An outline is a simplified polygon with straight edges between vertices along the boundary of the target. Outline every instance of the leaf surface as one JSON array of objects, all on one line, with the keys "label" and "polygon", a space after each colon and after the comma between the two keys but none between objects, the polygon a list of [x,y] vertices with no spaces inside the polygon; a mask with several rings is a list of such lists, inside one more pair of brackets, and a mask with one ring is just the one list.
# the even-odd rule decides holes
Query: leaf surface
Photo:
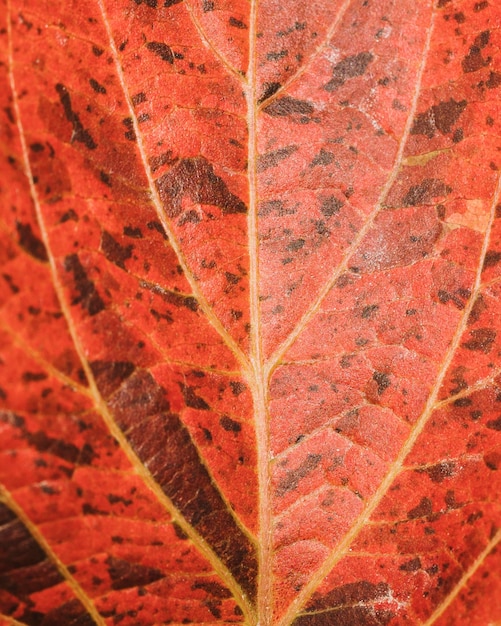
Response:
[{"label": "leaf surface", "polygon": [[501,621],[500,537],[501,393],[499,112],[501,11],[492,1],[296,0],[281,5],[270,0],[94,0],[85,4],[55,0],[1,0],[1,43],[0,399],[0,545],[0,624],[242,624],[266,626],[486,624]]}]

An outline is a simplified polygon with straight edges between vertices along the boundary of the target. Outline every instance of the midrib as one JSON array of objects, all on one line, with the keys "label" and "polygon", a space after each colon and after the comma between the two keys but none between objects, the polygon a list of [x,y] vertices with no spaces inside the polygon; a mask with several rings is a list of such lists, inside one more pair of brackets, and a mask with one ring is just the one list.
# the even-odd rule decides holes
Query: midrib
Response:
[{"label": "midrib", "polygon": [[260,626],[270,626],[272,622],[272,530],[269,463],[268,455],[269,447],[269,438],[267,404],[268,379],[264,367],[261,339],[261,321],[259,299],[259,239],[258,224],[257,143],[257,126],[256,51],[257,8],[258,0],[251,0],[250,7],[249,40],[249,59],[245,92],[247,105],[248,145],[248,154],[247,167],[249,187],[248,232],[250,274],[249,295],[250,300],[251,350],[250,354],[251,370],[249,383],[252,391],[256,434],[259,495],[258,588],[256,623]]}]

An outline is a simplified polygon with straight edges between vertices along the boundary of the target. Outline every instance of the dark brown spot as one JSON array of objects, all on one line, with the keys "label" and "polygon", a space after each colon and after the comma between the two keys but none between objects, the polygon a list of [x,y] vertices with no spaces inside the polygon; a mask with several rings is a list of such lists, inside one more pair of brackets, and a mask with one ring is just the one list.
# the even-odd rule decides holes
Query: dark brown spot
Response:
[{"label": "dark brown spot", "polygon": [[186,406],[196,409],[201,410],[210,410],[210,407],[204,399],[199,396],[197,396],[194,388],[183,384],[180,384],[181,389]]},{"label": "dark brown spot", "polygon": [[275,82],[269,83],[264,83],[264,89],[263,93],[257,102],[260,104],[269,98],[273,95],[282,87],[281,83]]},{"label": "dark brown spot", "polygon": [[449,134],[467,105],[467,100],[457,101],[451,98],[449,101],[443,101],[417,116],[411,129],[411,134],[420,134],[425,135],[429,138],[432,138],[437,130],[444,134]]},{"label": "dark brown spot", "polygon": [[222,416],[219,421],[223,429],[229,432],[237,433],[241,431],[241,427],[240,423],[232,419],[227,416]]},{"label": "dark brown spot", "polygon": [[377,384],[377,394],[382,395],[386,389],[390,386],[390,378],[386,373],[382,372],[375,371],[373,374],[373,379]]},{"label": "dark brown spot", "polygon": [[479,12],[485,9],[489,6],[489,2],[487,0],[483,0],[474,4],[473,11],[475,12]]},{"label": "dark brown spot", "polygon": [[430,178],[428,179],[424,179],[420,184],[412,186],[404,197],[402,201],[405,207],[422,205],[431,203],[432,200],[437,197],[446,195],[453,190],[440,180]]},{"label": "dark brown spot", "polygon": [[287,492],[294,491],[297,487],[300,480],[309,474],[318,466],[322,459],[322,456],[317,454],[308,454],[307,458],[303,461],[297,469],[289,471],[285,477],[280,481],[276,489],[275,494],[278,498],[284,496]]},{"label": "dark brown spot", "polygon": [[258,172],[262,172],[270,168],[275,167],[282,161],[288,158],[298,150],[298,145],[290,145],[264,154],[258,157],[257,170]]},{"label": "dark brown spot", "polygon": [[331,164],[335,159],[333,153],[326,150],[322,148],[319,153],[315,156],[310,165],[311,167],[320,166],[325,166]]},{"label": "dark brown spot", "polygon": [[170,64],[174,64],[174,55],[171,48],[167,44],[160,42],[149,42],[146,44],[146,48],[164,61],[168,62]]},{"label": "dark brown spot", "polygon": [[29,223],[23,224],[17,221],[16,228],[18,234],[20,247],[33,257],[46,263],[48,260],[47,252],[43,241],[34,234],[31,226]]},{"label": "dark brown spot", "polygon": [[501,260],[501,252],[491,250],[486,253],[484,262],[483,267],[484,271],[487,268],[492,267],[498,264]]},{"label": "dark brown spot", "polygon": [[501,431],[501,416],[494,420],[490,420],[486,422],[486,427],[492,430],[499,431]]},{"label": "dark brown spot", "polygon": [[167,214],[170,218],[179,216],[182,210],[182,203],[183,197],[188,196],[192,202],[199,204],[212,205],[222,209],[223,214],[246,213],[247,207],[238,197],[231,193],[223,179],[216,175],[212,165],[203,157],[197,157],[190,159],[183,159],[177,162],[171,169],[158,180],[156,184]]},{"label": "dark brown spot", "polygon": [[463,73],[469,73],[477,71],[490,64],[491,60],[491,57],[484,59],[482,55],[481,50],[487,46],[490,38],[490,31],[483,31],[475,40],[473,46],[471,46],[468,55],[463,59],[462,63]]},{"label": "dark brown spot", "polygon": [[59,95],[60,101],[63,107],[66,118],[72,125],[72,135],[70,141],[72,143],[76,141],[84,144],[89,149],[94,149],[98,147],[88,130],[85,129],[82,124],[78,115],[72,110],[71,99],[68,90],[63,84],[58,83],[55,88]]},{"label": "dark brown spot", "polygon": [[314,112],[314,105],[306,101],[295,99],[289,96],[284,96],[284,97],[276,99],[263,109],[263,112],[273,117],[280,117],[291,116],[295,114],[305,115],[309,115]]},{"label": "dark brown spot", "polygon": [[364,74],[368,66],[372,61],[374,57],[370,52],[364,52],[347,57],[335,65],[333,69],[333,77],[323,88],[329,92],[334,91],[343,85],[347,80]]},{"label": "dark brown spot", "polygon": [[408,511],[407,515],[408,519],[415,519],[423,517],[427,517],[431,515],[433,511],[432,505],[432,501],[427,497],[423,497],[418,505],[409,511]]},{"label": "dark brown spot", "polygon": [[239,29],[247,29],[247,25],[242,21],[232,16],[231,16],[228,21],[229,25]]},{"label": "dark brown spot", "polygon": [[73,305],[79,304],[92,316],[97,314],[105,308],[104,302],[98,292],[93,282],[89,279],[85,270],[80,261],[78,255],[74,254],[66,257],[64,263],[65,271],[73,273],[75,288],[79,295],[74,298],[71,303]]},{"label": "dark brown spot", "polygon": [[135,228],[131,226],[125,226],[123,229],[123,234],[126,236],[131,237],[129,238],[140,239],[144,237],[140,228]]},{"label": "dark brown spot", "polygon": [[400,570],[409,572],[413,572],[417,571],[422,568],[421,567],[421,562],[419,557],[417,557],[413,559],[402,564],[399,568]]},{"label": "dark brown spot", "polygon": [[422,471],[426,473],[434,483],[442,483],[445,479],[454,475],[455,469],[455,463],[445,461],[418,471]]},{"label": "dark brown spot", "polygon": [[482,328],[470,331],[470,339],[462,344],[462,347],[472,351],[478,351],[487,354],[489,353],[496,338],[496,331],[488,328]]},{"label": "dark brown spot", "polygon": [[147,101],[147,97],[145,93],[144,92],[140,92],[131,97],[132,103],[134,107],[138,105]]},{"label": "dark brown spot", "polygon": [[159,570],[135,563],[131,563],[127,561],[110,556],[105,562],[108,566],[108,570],[112,583],[111,587],[116,590],[125,589],[148,584],[156,581],[164,577],[163,573]]},{"label": "dark brown spot", "polygon": [[249,596],[254,597],[257,567],[254,547],[236,524],[226,504],[217,490],[187,430],[177,415],[168,412],[164,391],[146,371],[136,371],[113,396],[110,406],[120,427],[125,432],[133,449],[163,490],[187,521],[207,542]]},{"label": "dark brown spot", "polygon": [[238,396],[246,390],[246,386],[242,383],[238,381],[232,381],[229,383],[231,389],[234,396]]},{"label": "dark brown spot", "polygon": [[111,262],[115,264],[120,268],[125,269],[125,261],[132,257],[133,245],[122,246],[111,234],[106,231],[103,231],[101,241],[101,248],[106,258]]},{"label": "dark brown spot", "polygon": [[96,93],[104,94],[108,93],[105,87],[99,83],[95,79],[91,78],[90,80],[89,78],[89,83],[92,88]]}]

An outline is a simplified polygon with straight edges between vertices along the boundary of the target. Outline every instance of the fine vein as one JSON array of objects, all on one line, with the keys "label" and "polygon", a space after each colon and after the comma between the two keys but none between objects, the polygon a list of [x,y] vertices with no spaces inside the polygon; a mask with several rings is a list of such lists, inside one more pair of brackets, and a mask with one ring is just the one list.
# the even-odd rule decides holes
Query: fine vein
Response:
[{"label": "fine vein", "polygon": [[108,36],[110,49],[112,53],[115,67],[133,124],[133,128],[136,138],[138,149],[147,181],[151,200],[164,229],[168,237],[169,243],[175,254],[194,295],[206,317],[224,342],[241,364],[244,372],[249,372],[249,364],[246,356],[233,338],[223,325],[204,296],[186,261],[167,217],[148,163],[148,159],[142,138],[142,134],[127,86],[125,76],[119,59],[119,55],[110,26],[103,0],[97,1]]},{"label": "fine vein", "polygon": [[[117,440],[132,466],[148,488],[169,513],[173,519],[190,538],[205,558],[211,563],[215,570],[223,579],[246,615],[252,614],[245,596],[230,572],[213,551],[206,541],[187,522],[164,492],[144,465],[136,455],[125,436],[116,423],[99,391],[91,369],[85,355],[84,349],[80,342],[70,311],[65,298],[63,288],[59,280],[55,260],[51,251],[49,238],[33,178],[23,126],[21,119],[13,70],[12,36],[9,19],[9,78],[13,95],[13,104],[17,120],[25,170],[43,242],[47,250],[48,259],[54,288],[71,337],[89,384],[95,406],[113,437]],[[104,8],[100,0],[99,4],[106,27],[111,36]],[[116,48],[112,46],[116,58]],[[10,0],[7,8],[10,10]],[[120,74],[122,81],[124,75]]]},{"label": "fine vein", "polygon": [[337,563],[348,554],[349,548],[366,525],[375,510],[388,491],[395,479],[403,471],[405,459],[410,453],[429,420],[437,405],[437,399],[445,377],[448,371],[467,326],[469,316],[482,287],[481,274],[486,254],[489,246],[491,230],[496,213],[496,207],[501,196],[501,178],[499,176],[491,207],[490,216],[484,239],[472,292],[441,365],[434,384],[422,413],[418,419],[387,474],[374,494],[363,512],[329,558],[325,561],[307,585],[292,604],[284,619],[279,622],[278,626],[285,626],[304,604],[322,581]]},{"label": "fine vein", "polygon": [[267,371],[271,374],[287,351],[294,343],[314,316],[318,311],[323,301],[332,288],[339,277],[346,271],[350,259],[360,246],[368,232],[372,227],[399,173],[402,164],[406,141],[409,135],[417,108],[423,75],[430,48],[435,19],[433,13],[421,57],[421,61],[416,78],[416,87],[400,143],[390,175],[382,190],[377,203],[348,250],[343,260],[335,269],[333,273],[321,289],[312,305],[304,314],[298,323],[288,336],[270,357],[266,366]]},{"label": "fine vein", "polygon": [[54,552],[45,538],[38,528],[29,518],[24,511],[3,487],[0,487],[0,499],[17,517],[22,523],[40,547],[57,569],[72,591],[86,610],[92,617],[97,626],[106,626],[106,623],[95,607],[92,601],[66,567]]}]

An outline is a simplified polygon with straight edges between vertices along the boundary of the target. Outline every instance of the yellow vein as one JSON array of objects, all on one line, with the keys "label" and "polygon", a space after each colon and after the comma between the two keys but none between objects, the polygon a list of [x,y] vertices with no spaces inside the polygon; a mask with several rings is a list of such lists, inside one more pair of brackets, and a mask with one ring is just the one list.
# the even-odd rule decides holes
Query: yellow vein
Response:
[{"label": "yellow vein", "polygon": [[322,51],[326,48],[339,26],[347,10],[351,5],[353,0],[345,0],[343,4],[340,8],[335,18],[327,32],[325,38],[321,43],[309,57],[307,61],[302,65],[298,69],[273,95],[268,98],[261,104],[260,108],[263,108],[267,106],[284,92],[306,72]]},{"label": "yellow vein", "polygon": [[96,409],[101,415],[109,431],[118,442],[122,450],[137,473],[149,489],[170,514],[173,519],[189,537],[201,553],[211,564],[228,586],[245,615],[252,614],[252,610],[249,606],[245,595],[229,570],[225,567],[209,545],[187,522],[164,492],[144,465],[136,455],[125,436],[114,420],[98,390],[96,383],[89,365],[85,357],[85,352],[79,340],[77,332],[64,296],[63,288],[59,281],[55,262],[49,246],[49,239],[33,179],[19,106],[13,72],[13,60],[10,21],[9,24],[9,75],[13,98],[13,104],[16,115],[20,138],[25,170],[43,241],[46,246],[54,287],[73,342],[89,384]]},{"label": "yellow vein", "polygon": [[0,499],[14,513],[27,529],[30,534],[57,569],[68,585],[86,610],[92,617],[98,626],[106,626],[106,622],[98,612],[92,600],[86,593],[52,549],[47,541],[36,525],[35,525],[3,486],[0,486]]},{"label": "yellow vein", "polygon": [[195,16],[193,8],[188,0],[185,0],[184,3],[192,21],[202,41],[205,41],[213,54],[227,70],[236,76],[242,83],[243,81],[242,73],[233,66],[226,58],[215,46],[205,31],[197,17]]},{"label": "yellow vein", "polygon": [[495,549],[501,541],[501,530],[498,531],[466,572],[447,597],[422,626],[431,626],[436,620],[440,618],[453,602],[464,588],[468,582],[477,571],[484,563],[489,554],[495,550]]},{"label": "yellow vein", "polygon": [[403,468],[405,459],[408,456],[436,408],[437,400],[443,381],[448,371],[467,326],[469,316],[482,286],[481,275],[486,254],[489,246],[490,236],[496,212],[496,207],[501,195],[501,178],[499,176],[492,203],[489,220],[484,239],[472,292],[438,372],[437,377],[422,413],[389,470],[363,512],[332,554],[326,560],[291,605],[284,618],[276,626],[285,626],[292,619],[331,570],[348,552],[350,546],[365,526],[373,513]]},{"label": "yellow vein", "polygon": [[7,621],[6,622],[7,626],[29,626],[25,622],[21,622],[13,618],[2,613],[0,613],[0,618],[1,618]]},{"label": "yellow vein", "polygon": [[249,194],[248,229],[250,273],[251,362],[253,370],[252,377],[249,381],[252,389],[257,449],[258,482],[259,486],[259,549],[258,560],[259,564],[258,585],[258,623],[263,626],[268,626],[272,620],[272,563],[273,551],[272,540],[271,485],[269,463],[269,440],[267,384],[264,371],[261,338],[262,333],[259,297],[259,241],[257,155],[258,151],[257,104],[257,22],[258,0],[251,0],[250,5],[248,82],[246,90],[248,135],[248,162]]},{"label": "yellow vein", "polygon": [[116,71],[129,111],[132,120],[139,153],[148,183],[151,201],[165,230],[172,248],[176,255],[185,277],[190,285],[193,294],[197,300],[201,309],[209,321],[216,330],[223,341],[241,364],[244,371],[249,371],[249,363],[244,353],[223,325],[204,296],[187,263],[168,220],[153,177],[148,164],[148,159],[142,138],[142,134],[126,83],[125,76],[120,61],[119,55],[110,26],[103,0],[96,0],[98,4],[108,37]]},{"label": "yellow vein", "polygon": [[301,319],[289,335],[270,357],[266,368],[270,376],[282,357],[293,344],[319,309],[323,301],[341,274],[346,271],[349,260],[356,251],[371,228],[385,201],[399,173],[402,164],[406,141],[409,135],[417,109],[423,75],[430,48],[432,34],[434,29],[435,15],[432,13],[428,33],[424,45],[420,64],[416,78],[416,86],[409,112],[390,176],[383,188],[375,207],[347,251],[343,261],[338,265],[329,279],[323,286],[309,310],[305,312]]}]

